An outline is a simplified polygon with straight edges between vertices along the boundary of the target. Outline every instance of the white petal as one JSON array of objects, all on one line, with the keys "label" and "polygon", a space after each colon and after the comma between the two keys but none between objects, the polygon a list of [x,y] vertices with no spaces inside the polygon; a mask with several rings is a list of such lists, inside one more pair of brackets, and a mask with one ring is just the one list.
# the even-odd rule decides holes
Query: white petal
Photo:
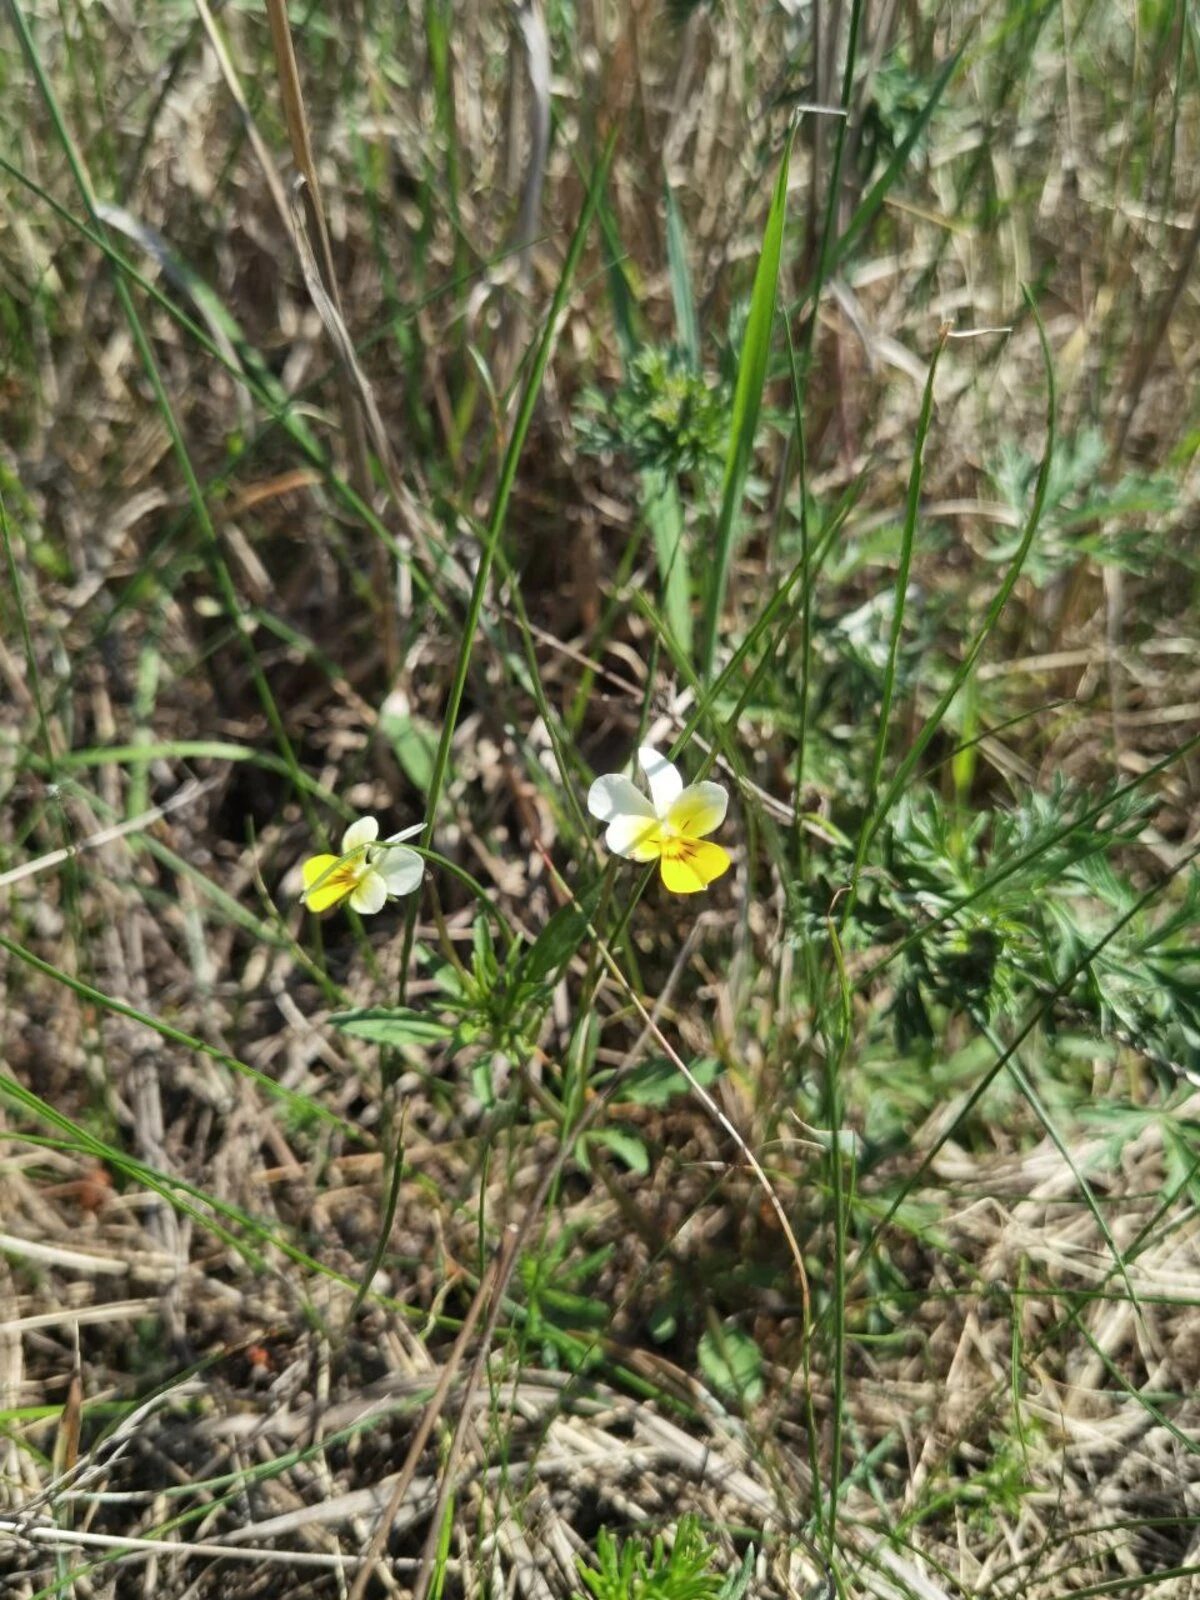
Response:
[{"label": "white petal", "polygon": [[367,870],[359,881],[349,898],[349,902],[355,911],[365,915],[376,914],[384,905],[388,896],[387,884],[380,873],[374,870]]},{"label": "white petal", "polygon": [[418,888],[424,876],[425,865],[422,857],[412,850],[401,846],[379,852],[371,873],[384,881],[388,895],[396,897],[408,894]]},{"label": "white petal", "polygon": [[348,827],[342,837],[341,846],[341,855],[347,855],[360,848],[371,843],[378,837],[379,827],[378,820],[372,816],[364,816]]},{"label": "white petal", "polygon": [[703,781],[690,786],[682,792],[671,808],[667,819],[680,835],[695,839],[705,837],[716,830],[724,822],[728,804],[728,793],[721,785],[711,781]]},{"label": "white petal", "polygon": [[588,808],[590,813],[602,822],[610,822],[618,816],[637,816],[654,818],[656,814],[651,802],[639,791],[629,778],[619,775],[606,775],[596,779],[591,786],[588,796]]},{"label": "white petal", "polygon": [[423,831],[425,824],[420,822],[389,836],[368,851],[368,861],[377,865],[388,853],[384,846],[391,846],[415,836]]},{"label": "white petal", "polygon": [[671,806],[683,790],[683,780],[678,770],[670,761],[651,746],[645,745],[638,749],[638,761],[648,781],[655,810],[659,818],[665,818]]},{"label": "white petal", "polygon": [[392,844],[404,841],[421,833],[426,824],[422,821],[408,827],[388,837],[385,842]]}]

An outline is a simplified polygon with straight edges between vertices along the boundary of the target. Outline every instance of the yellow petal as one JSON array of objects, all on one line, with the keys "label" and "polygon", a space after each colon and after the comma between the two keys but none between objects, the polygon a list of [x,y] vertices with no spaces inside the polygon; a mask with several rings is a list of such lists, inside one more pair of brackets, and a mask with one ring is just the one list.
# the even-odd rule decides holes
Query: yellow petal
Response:
[{"label": "yellow petal", "polygon": [[690,786],[681,793],[671,806],[666,819],[676,832],[693,840],[702,838],[714,831],[724,821],[728,803],[727,791],[719,784],[709,781],[703,781]]},{"label": "yellow petal", "polygon": [[302,875],[304,886],[303,900],[310,910],[319,913],[332,908],[354,889],[357,879],[352,869],[343,864],[339,856],[322,853],[303,862]]},{"label": "yellow petal", "polygon": [[729,869],[732,857],[721,846],[704,840],[675,840],[673,849],[663,854],[661,862],[662,880],[667,889],[679,895],[700,892]]},{"label": "yellow petal", "polygon": [[322,854],[306,859],[302,865],[302,876],[305,892],[309,889],[318,879],[338,865],[340,857],[332,854]]}]

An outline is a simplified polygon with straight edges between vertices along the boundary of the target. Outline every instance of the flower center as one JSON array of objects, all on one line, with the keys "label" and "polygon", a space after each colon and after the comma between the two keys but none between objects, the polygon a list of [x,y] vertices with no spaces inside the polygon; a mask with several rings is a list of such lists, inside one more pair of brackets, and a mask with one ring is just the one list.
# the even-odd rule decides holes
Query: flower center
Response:
[{"label": "flower center", "polygon": [[661,856],[667,860],[688,861],[695,853],[699,842],[679,834],[672,829],[664,828],[662,837]]}]

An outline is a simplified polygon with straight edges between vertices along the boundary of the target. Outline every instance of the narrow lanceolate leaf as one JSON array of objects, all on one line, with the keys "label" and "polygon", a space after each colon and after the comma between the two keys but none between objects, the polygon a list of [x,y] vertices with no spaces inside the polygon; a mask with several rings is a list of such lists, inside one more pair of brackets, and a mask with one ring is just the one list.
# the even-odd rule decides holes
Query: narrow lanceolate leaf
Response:
[{"label": "narrow lanceolate leaf", "polygon": [[746,477],[752,455],[768,366],[785,222],[792,136],[789,132],[763,238],[737,376],[722,490],[722,499],[714,540],[705,618],[703,678],[711,677],[718,633]]},{"label": "narrow lanceolate leaf", "polygon": [[688,555],[684,538],[684,512],[676,484],[657,469],[646,469],[642,474],[646,521],[653,539],[657,564],[663,587],[663,605],[666,623],[684,654],[690,657],[692,642],[691,585]]},{"label": "narrow lanceolate leaf", "polygon": [[329,1021],[335,1027],[355,1037],[371,1042],[395,1047],[432,1045],[442,1042],[452,1034],[452,1028],[436,1019],[404,1006],[361,1008],[331,1015]]}]

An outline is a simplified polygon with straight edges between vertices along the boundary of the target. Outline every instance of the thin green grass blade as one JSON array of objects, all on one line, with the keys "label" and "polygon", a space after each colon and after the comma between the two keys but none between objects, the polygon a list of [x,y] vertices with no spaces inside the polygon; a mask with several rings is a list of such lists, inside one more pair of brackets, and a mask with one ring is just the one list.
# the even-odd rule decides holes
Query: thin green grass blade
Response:
[{"label": "thin green grass blade", "polygon": [[[84,1153],[153,1193],[245,1256],[259,1272],[267,1269],[266,1261],[240,1235],[225,1228],[214,1219],[218,1217],[244,1231],[249,1239],[274,1248],[297,1264],[348,1287],[351,1282],[345,1275],[321,1263],[280,1234],[239,1207],[212,1194],[176,1174],[163,1172],[105,1141],[8,1076],[0,1073],[0,1098],[60,1132],[61,1139],[21,1134],[27,1143]],[[212,1216],[200,1208],[211,1208]]]},{"label": "thin green grass blade", "polygon": [[[234,762],[246,762],[282,776],[293,777],[292,770],[282,757],[269,750],[257,750],[225,741],[180,739],[147,741],[143,743],[88,747],[68,751],[55,758],[54,766],[62,773],[100,766],[128,764],[135,766],[157,760],[207,759]],[[317,781],[301,771],[296,783],[299,790],[337,811],[348,820],[354,816],[352,808]],[[37,769],[43,768],[43,761],[39,758],[30,763]],[[47,775],[54,769],[47,767]]]},{"label": "thin green grass blade", "polygon": [[1026,289],[1026,299],[1037,325],[1047,380],[1047,414],[1045,446],[1036,481],[1033,499],[1020,542],[1003,581],[992,602],[977,634],[955,671],[947,688],[915,738],[869,822],[864,843],[868,846],[903,790],[955,698],[970,676],[1009,599],[1022,571],[1040,522],[1046,499],[1055,445],[1056,395],[1052,360],[1044,329],[1031,296]]},{"label": "thin green grass blade", "polygon": [[711,679],[743,492],[753,450],[768,368],[786,216],[790,161],[794,131],[790,131],[786,142],[765,231],[751,297],[749,316],[739,359],[720,508],[712,549],[703,638],[702,680]]},{"label": "thin green grass blade", "polygon": [[38,973],[59,983],[84,1000],[103,1010],[136,1022],[166,1040],[209,1058],[256,1083],[267,1094],[285,1104],[298,1118],[325,1122],[356,1143],[363,1141],[361,1130],[318,1103],[288,1088],[225,1051],[125,1002],[108,995],[39,957],[19,943],[0,933],[0,948]]},{"label": "thin green grass blade", "polygon": [[857,207],[845,231],[837,241],[831,252],[829,270],[833,271],[845,261],[879,212],[892,188],[907,165],[912,152],[925,130],[962,58],[962,46],[943,63],[923,105],[908,127],[883,172]]},{"label": "thin green grass blade", "polygon": [[812,660],[811,611],[810,535],[808,513],[807,456],[802,383],[789,320],[785,320],[785,327],[798,458],[799,496],[799,521],[801,545],[801,564],[804,571],[801,612],[802,644],[801,680],[799,694],[799,724],[797,732],[793,779],[794,805],[792,856],[797,878],[803,877],[804,832],[801,821],[801,796],[804,782]]},{"label": "thin green grass blade", "polygon": [[0,494],[0,538],[3,542],[11,595],[17,611],[27,671],[29,675],[30,689],[37,717],[40,742],[44,751],[47,770],[52,781],[56,775],[56,759],[49,730],[41,677],[24,598],[23,579],[16,562],[4,499]]},{"label": "thin green grass blade", "polygon": [[443,730],[435,755],[428,793],[428,808],[422,846],[429,850],[448,765],[450,750],[470,666],[480,616],[504,525],[520,458],[537,403],[544,374],[557,339],[561,317],[591,225],[615,147],[615,132],[608,142],[595,171],[530,368],[522,398],[507,447],[463,625],[463,636],[445,711]]},{"label": "thin green grass blade", "polygon": [[[248,341],[228,311],[193,269],[171,252],[154,254],[161,267],[194,303],[205,324],[217,318],[223,337],[217,340],[154,282],[141,273],[107,236],[98,213],[92,225],[77,218],[53,196],[0,154],[0,172],[12,177],[104,255],[114,273],[144,293],[261,405],[269,420],[238,461],[240,469],[278,426],[307,462],[312,465],[324,485],[351,517],[365,525],[398,561],[410,559],[388,528],[340,473],[307,424],[297,396],[288,395],[253,345]],[[424,599],[448,623],[450,614],[437,588],[431,586],[419,564],[410,569]],[[110,613],[110,618],[140,599],[155,554],[151,550],[146,569],[133,579]],[[449,290],[443,287],[418,299],[405,315],[414,316]],[[206,499],[228,488],[230,475],[219,475],[202,488]],[[370,338],[355,348],[360,353],[376,340]],[[309,388],[318,388],[324,374],[310,381]]]},{"label": "thin green grass blade", "polygon": [[852,1038],[853,1018],[852,993],[837,928],[831,915],[826,922],[837,979],[838,1002],[833,1037],[825,1053],[824,1112],[828,1142],[828,1171],[833,1210],[833,1248],[828,1289],[832,1326],[832,1433],[828,1474],[828,1514],[825,1549],[831,1561],[837,1549],[837,1527],[842,1471],[842,1445],[846,1406],[846,1301],[849,1240],[845,1161],[842,1145],[843,1105],[841,1071]]},{"label": "thin green grass blade", "polygon": [[1087,1328],[1075,1307],[1068,1303],[1068,1315],[1086,1343],[1101,1362],[1117,1387],[1144,1410],[1153,1421],[1171,1435],[1186,1454],[1193,1456],[1200,1454],[1200,1444],[1191,1433],[1180,1428],[1153,1399],[1145,1390],[1132,1384],[1111,1355]]},{"label": "thin green grass blade", "polygon": [[[1006,1070],[1070,1170],[1121,1277],[1129,1303],[1141,1319],[1142,1313],[1140,1303],[1129,1276],[1125,1259],[1109,1227],[1086,1175],[1072,1156],[1069,1146],[1044,1104],[1033,1083],[1020,1064],[1018,1056],[1014,1053],[1007,1058]],[[1003,1045],[983,1017],[975,1013],[974,1021],[997,1053],[1003,1053]]]},{"label": "thin green grass blade", "polygon": [[[227,614],[239,626],[238,633],[260,703],[314,833],[320,835],[319,821],[303,782],[295,752],[251,637],[240,626],[242,606],[192,460],[148,337],[123,274],[114,269],[112,282],[172,447],[198,527],[204,536],[209,564]],[[18,0],[9,0],[9,7],[24,54],[37,83],[93,229],[102,236],[107,235],[91,182],[81,155],[69,131]]]},{"label": "thin green grass blade", "polygon": [[[827,189],[816,267],[807,298],[814,308],[805,328],[803,370],[806,379],[811,367],[815,345],[820,301],[824,286],[835,261],[835,232],[839,219],[842,173],[864,7],[864,0],[851,0],[849,24],[840,95],[841,116],[837,120],[832,170],[826,179]],[[814,167],[819,166],[814,155]]]}]

